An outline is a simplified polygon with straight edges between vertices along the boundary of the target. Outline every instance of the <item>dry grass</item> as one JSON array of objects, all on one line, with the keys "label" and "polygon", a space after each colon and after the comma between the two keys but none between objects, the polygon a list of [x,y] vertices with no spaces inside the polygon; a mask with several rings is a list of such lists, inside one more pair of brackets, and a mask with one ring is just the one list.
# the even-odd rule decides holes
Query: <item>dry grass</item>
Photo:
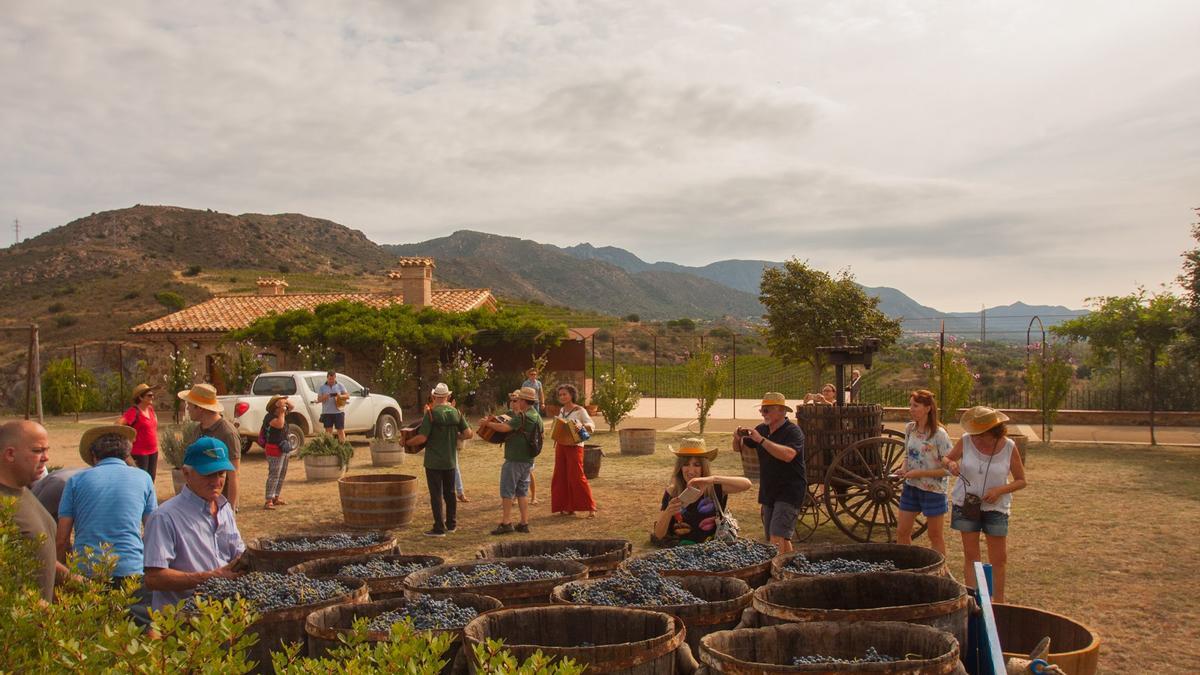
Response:
[{"label": "dry grass", "polygon": [[[1190,449],[1070,445],[1031,449],[1029,470],[1030,488],[1015,495],[1010,534],[1008,601],[1058,612],[1090,625],[1103,639],[1101,664],[1103,672],[1184,672],[1200,660],[1200,614],[1186,590],[1200,572],[1200,550],[1195,533],[1200,524],[1200,450]],[[621,537],[634,541],[635,550],[648,547],[648,532],[672,463],[665,447],[682,435],[659,433],[658,453],[636,458],[617,454],[615,436],[600,432],[595,440],[606,448],[600,476],[592,485],[600,511],[596,519],[554,516],[548,510],[553,451],[548,448],[535,471],[542,505],[532,508],[530,536],[534,538]],[[501,459],[500,447],[471,441],[461,458],[470,503],[460,504],[458,533],[439,539],[420,535],[432,525],[427,503],[422,497],[414,521],[399,533],[405,553],[431,553],[453,560],[469,559],[480,545],[496,539],[487,533],[499,520],[498,476]],[[237,520],[246,539],[274,534],[342,530],[336,483],[306,483],[300,461],[293,464],[283,495],[290,505],[268,513],[260,508],[266,464],[261,452],[254,452],[243,461],[244,502]],[[84,426],[63,421],[52,424],[53,464],[79,465],[75,445]],[[405,465],[394,469],[373,469],[366,444],[356,441],[359,450],[350,470],[355,473],[402,472],[421,476],[420,456],[407,456]],[[757,535],[755,498],[752,492],[733,496],[731,506],[748,535]],[[715,462],[717,472],[740,474],[740,460],[730,452],[722,452]],[[961,546],[953,530],[947,533],[952,569],[961,575]],[[811,541],[845,542],[844,536],[830,524],[820,528]],[[159,495],[171,495],[170,472],[159,470]],[[728,447],[730,435],[708,434],[709,446]]]}]

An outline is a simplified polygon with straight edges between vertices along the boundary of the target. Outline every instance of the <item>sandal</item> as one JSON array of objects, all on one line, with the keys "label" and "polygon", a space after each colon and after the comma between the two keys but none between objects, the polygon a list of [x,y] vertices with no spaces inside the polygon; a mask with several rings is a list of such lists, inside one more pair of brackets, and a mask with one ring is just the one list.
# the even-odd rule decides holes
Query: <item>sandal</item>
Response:
[{"label": "sandal", "polygon": [[280,506],[285,505],[288,503],[283,500],[277,497],[273,500],[273,502],[275,506]]},{"label": "sandal", "polygon": [[267,501],[266,501],[264,506],[264,510],[273,510],[276,508],[273,502],[269,500]]},{"label": "sandal", "polygon": [[472,501],[464,494],[459,494],[461,495],[457,495],[457,500],[464,503]]}]

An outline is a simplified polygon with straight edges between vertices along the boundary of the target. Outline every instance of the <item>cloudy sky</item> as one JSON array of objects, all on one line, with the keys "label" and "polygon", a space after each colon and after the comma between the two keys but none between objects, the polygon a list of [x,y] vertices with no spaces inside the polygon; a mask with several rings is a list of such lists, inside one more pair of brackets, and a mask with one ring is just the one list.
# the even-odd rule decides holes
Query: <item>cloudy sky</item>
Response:
[{"label": "cloudy sky", "polygon": [[385,244],[416,241],[466,228],[567,245],[584,241],[627,248],[645,259],[702,264],[725,258],[804,259],[830,271],[849,266],[864,284],[893,286],[940,310],[968,310],[1020,300],[1080,307],[1087,296],[1124,293],[1174,279],[1200,197],[1200,3],[1190,0],[1029,0],[959,1],[497,0],[225,2],[102,2],[0,0],[0,220],[32,235],[94,211],[156,203],[243,213],[299,212],[344,223]]}]

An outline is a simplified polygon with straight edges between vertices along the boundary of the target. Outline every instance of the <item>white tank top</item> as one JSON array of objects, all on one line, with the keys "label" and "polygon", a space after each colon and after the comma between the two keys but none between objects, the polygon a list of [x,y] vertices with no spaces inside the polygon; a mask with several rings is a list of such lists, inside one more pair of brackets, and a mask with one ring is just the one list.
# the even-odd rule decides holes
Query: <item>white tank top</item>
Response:
[{"label": "white tank top", "polygon": [[[974,445],[970,434],[962,435],[963,453],[960,465],[960,477],[965,477],[970,483],[969,487],[960,479],[955,480],[951,495],[952,504],[962,507],[967,493],[982,497],[986,490],[1005,485],[1009,474],[1011,457],[1016,444],[1012,439],[1006,437],[1003,447],[995,455],[987,456],[979,452]],[[995,502],[982,502],[982,511],[996,511],[1009,514],[1011,506],[1011,493],[1005,493]]]}]

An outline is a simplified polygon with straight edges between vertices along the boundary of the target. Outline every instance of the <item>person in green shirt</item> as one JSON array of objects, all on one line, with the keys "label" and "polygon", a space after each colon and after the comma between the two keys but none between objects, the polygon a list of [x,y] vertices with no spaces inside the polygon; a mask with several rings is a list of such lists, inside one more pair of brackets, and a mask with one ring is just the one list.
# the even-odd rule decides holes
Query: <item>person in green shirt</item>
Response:
[{"label": "person in green shirt", "polygon": [[432,402],[424,415],[417,435],[408,441],[409,445],[425,444],[424,466],[428,484],[434,523],[432,529],[425,532],[426,536],[442,536],[457,529],[457,506],[455,486],[455,472],[457,465],[457,440],[470,438],[473,434],[462,414],[447,402],[451,392],[445,383],[438,383],[431,392]]},{"label": "person in green shirt", "polygon": [[[542,427],[542,420],[533,406],[538,399],[537,392],[531,387],[522,387],[512,405],[513,418],[507,423],[490,418],[483,423],[495,430],[508,433],[504,445],[504,458],[500,478],[500,494],[503,507],[501,523],[491,532],[495,535],[517,532],[528,533],[528,493],[531,473],[534,465],[531,440]],[[520,521],[514,528],[512,521],[512,507],[514,499],[519,507]]]}]

